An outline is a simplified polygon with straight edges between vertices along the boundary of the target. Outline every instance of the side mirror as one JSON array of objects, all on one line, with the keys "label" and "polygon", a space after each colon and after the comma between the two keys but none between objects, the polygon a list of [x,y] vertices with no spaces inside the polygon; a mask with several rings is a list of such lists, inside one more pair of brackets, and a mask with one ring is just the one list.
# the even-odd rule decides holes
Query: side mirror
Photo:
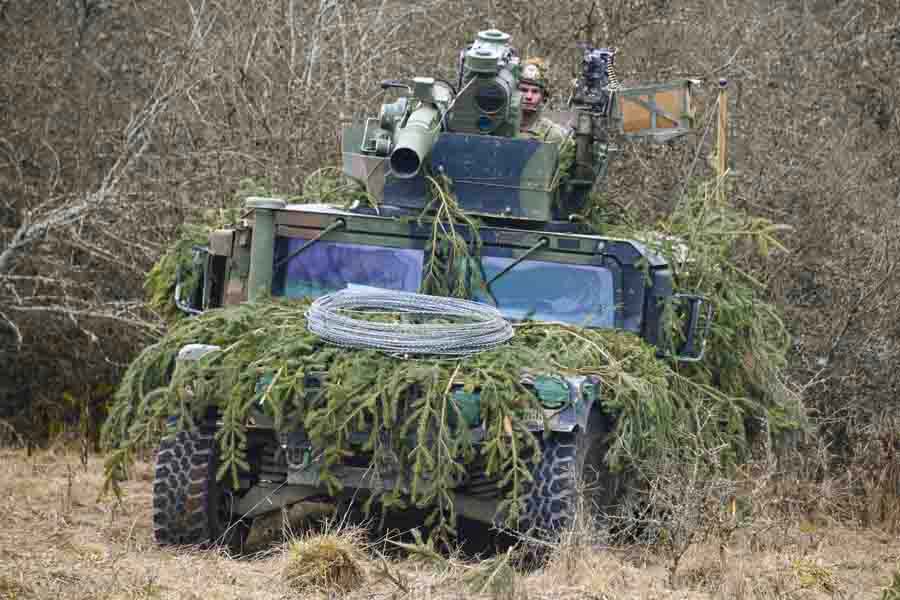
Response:
[{"label": "side mirror", "polygon": [[683,336],[684,342],[672,357],[676,362],[699,362],[703,358],[707,339],[712,321],[713,309],[707,298],[696,294],[676,294],[675,297],[680,303],[675,309],[687,317],[684,326]]},{"label": "side mirror", "polygon": [[192,251],[192,257],[191,266],[187,273],[180,264],[176,273],[176,281],[174,293],[174,301],[177,308],[183,312],[193,315],[202,313],[207,303],[206,294],[206,268],[209,251],[207,247],[193,246]]}]

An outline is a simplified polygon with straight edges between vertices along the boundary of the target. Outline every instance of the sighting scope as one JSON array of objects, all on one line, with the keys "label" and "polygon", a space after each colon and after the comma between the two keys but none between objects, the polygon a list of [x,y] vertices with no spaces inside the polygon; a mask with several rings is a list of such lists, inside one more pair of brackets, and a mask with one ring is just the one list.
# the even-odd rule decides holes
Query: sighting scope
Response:
[{"label": "sighting scope", "polygon": [[519,57],[509,43],[510,36],[503,32],[492,29],[479,32],[475,41],[470,47],[460,53],[459,70],[459,91],[448,119],[448,129],[455,132],[477,134],[488,134],[515,138],[520,122],[520,106],[518,89],[519,77]]}]

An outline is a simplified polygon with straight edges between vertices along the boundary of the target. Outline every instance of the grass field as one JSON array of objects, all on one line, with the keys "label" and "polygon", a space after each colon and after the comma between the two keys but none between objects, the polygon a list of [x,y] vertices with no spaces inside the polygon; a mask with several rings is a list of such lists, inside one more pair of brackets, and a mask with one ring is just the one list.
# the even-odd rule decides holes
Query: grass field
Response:
[{"label": "grass field", "polygon": [[[718,541],[692,545],[681,562],[675,577],[670,577],[665,550],[652,547],[606,547],[571,542],[560,546],[550,564],[535,570],[513,568],[505,553],[483,561],[461,555],[423,560],[417,555],[386,551],[391,544],[365,537],[358,531],[304,532],[295,522],[286,541],[283,515],[257,521],[251,534],[252,554],[232,559],[220,551],[159,548],[153,543],[150,516],[152,465],[139,462],[121,503],[110,497],[102,497],[102,459],[91,456],[84,465],[77,453],[45,451],[29,456],[22,450],[0,450],[0,600],[137,598],[258,599],[339,597],[356,598],[583,598],[606,599],[643,598],[881,598],[900,559],[900,537],[877,529],[854,529],[821,518],[758,522],[736,532],[723,547]],[[286,574],[297,573],[297,560],[308,560],[337,554],[352,571],[344,590],[323,580],[306,586]]]}]

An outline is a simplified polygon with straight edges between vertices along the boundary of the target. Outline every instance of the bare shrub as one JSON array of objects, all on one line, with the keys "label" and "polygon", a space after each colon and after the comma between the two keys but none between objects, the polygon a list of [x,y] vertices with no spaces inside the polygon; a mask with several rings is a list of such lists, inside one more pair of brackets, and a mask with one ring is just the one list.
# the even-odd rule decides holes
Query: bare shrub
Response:
[{"label": "bare shrub", "polygon": [[844,476],[847,488],[851,491],[849,511],[863,526],[886,526],[894,535],[900,531],[900,413],[892,408],[882,410],[879,415],[850,429],[851,457]]},{"label": "bare shrub", "polygon": [[26,446],[26,441],[13,425],[6,420],[0,419],[0,448],[22,448]]},{"label": "bare shrub", "polygon": [[10,27],[11,36],[4,38],[4,53],[12,58],[4,63],[0,96],[14,101],[13,117],[0,132],[0,287],[0,330],[3,376],[12,386],[1,386],[3,413],[14,417],[20,426],[36,426],[46,434],[50,423],[59,426],[80,413],[69,413],[61,400],[66,393],[91,402],[96,418],[102,418],[100,407],[122,357],[137,343],[145,343],[159,332],[159,322],[144,310],[139,291],[143,273],[161,247],[153,241],[166,209],[142,203],[133,186],[136,174],[146,168],[159,144],[161,118],[176,99],[202,80],[196,70],[209,29],[209,20],[202,10],[194,10],[183,37],[157,52],[142,53],[126,41],[139,14],[103,9],[83,9],[88,4],[21,2],[4,15],[11,23],[28,22],[28,27]]},{"label": "bare shrub", "polygon": [[640,474],[640,487],[629,494],[623,505],[616,514],[606,516],[616,537],[621,540],[635,540],[659,550],[665,558],[670,585],[676,587],[678,579],[678,568],[687,551],[697,545],[715,541],[724,549],[735,530],[747,524],[744,504],[738,507],[740,486],[737,480],[724,475],[721,456],[728,446],[707,444],[694,432],[680,431],[675,434],[671,444],[662,448],[654,458],[637,463],[636,469]]}]

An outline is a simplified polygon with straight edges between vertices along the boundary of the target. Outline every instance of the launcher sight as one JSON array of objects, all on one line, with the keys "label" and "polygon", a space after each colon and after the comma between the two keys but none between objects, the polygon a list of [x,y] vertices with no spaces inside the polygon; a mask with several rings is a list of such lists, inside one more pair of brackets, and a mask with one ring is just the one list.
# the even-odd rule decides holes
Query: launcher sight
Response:
[{"label": "launcher sight", "polygon": [[519,58],[516,52],[509,44],[510,35],[496,30],[487,30],[479,33],[474,43],[460,54],[458,85],[460,89],[449,115],[447,124],[450,131],[475,134],[489,134],[505,137],[515,137],[519,129],[520,119],[520,96],[518,91],[519,75]]},{"label": "launcher sight", "polygon": [[427,174],[443,173],[453,181],[453,190],[462,209],[474,214],[512,219],[550,221],[557,191],[554,183],[560,148],[559,144],[518,137],[521,121],[520,61],[507,33],[492,29],[479,32],[475,40],[459,54],[456,79],[453,83],[430,77],[418,77],[410,81],[382,81],[382,89],[399,95],[383,104],[378,116],[345,128],[342,141],[345,173],[365,183],[370,194],[385,205],[402,210],[421,210],[428,202]]}]

